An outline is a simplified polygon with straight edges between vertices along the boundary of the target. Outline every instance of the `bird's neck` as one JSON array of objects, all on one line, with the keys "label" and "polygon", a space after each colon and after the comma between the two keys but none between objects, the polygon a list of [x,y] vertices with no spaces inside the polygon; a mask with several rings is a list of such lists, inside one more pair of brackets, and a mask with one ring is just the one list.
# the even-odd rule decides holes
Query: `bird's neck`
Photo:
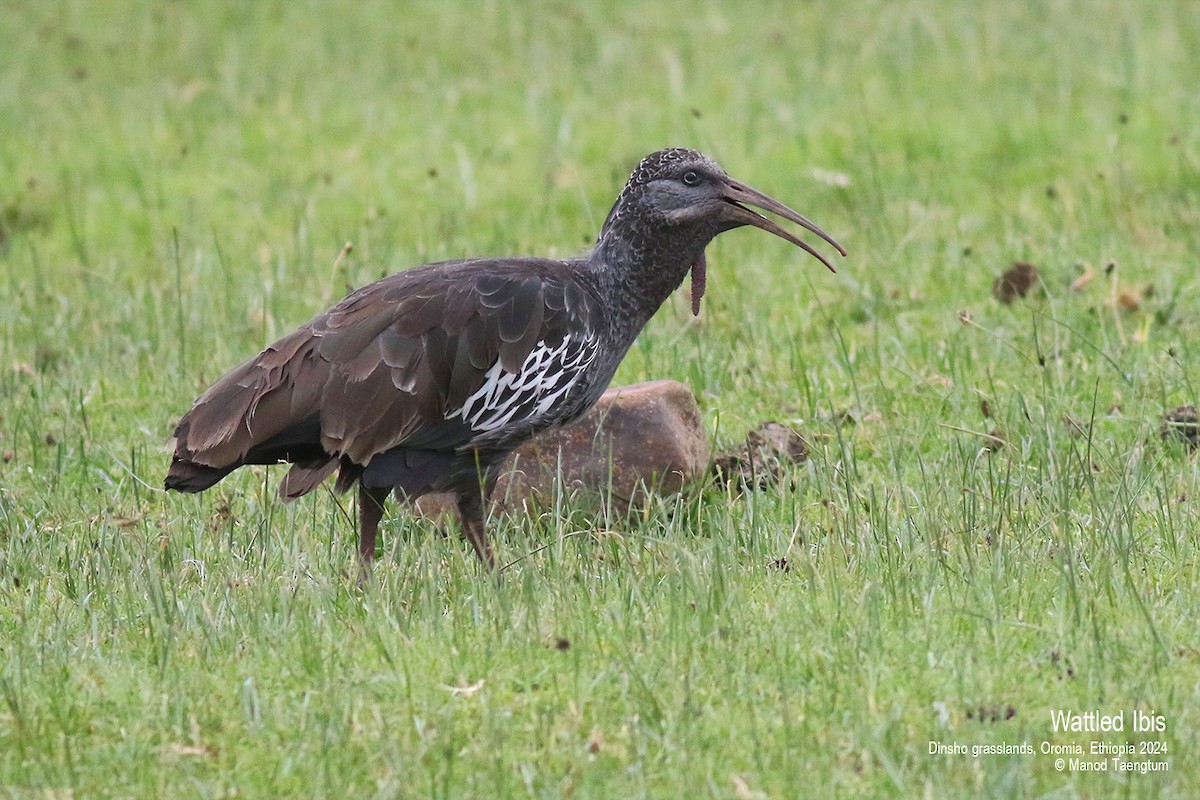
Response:
[{"label": "bird's neck", "polygon": [[651,233],[637,230],[610,229],[607,225],[590,257],[591,271],[601,292],[613,331],[626,348],[673,291],[679,287],[695,262],[701,257],[713,234],[693,228],[657,229]]}]

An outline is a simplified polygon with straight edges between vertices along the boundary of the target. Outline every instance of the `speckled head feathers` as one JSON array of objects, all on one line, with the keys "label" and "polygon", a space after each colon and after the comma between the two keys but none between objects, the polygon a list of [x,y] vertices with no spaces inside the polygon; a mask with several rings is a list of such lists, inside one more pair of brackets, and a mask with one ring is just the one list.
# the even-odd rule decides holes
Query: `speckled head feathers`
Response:
[{"label": "speckled head feathers", "polygon": [[676,177],[688,168],[697,168],[716,175],[725,175],[724,171],[713,159],[698,151],[686,148],[667,148],[650,154],[641,159],[635,167],[606,218],[601,234],[603,239],[604,231],[628,216],[630,207],[634,205],[645,187],[655,181]]},{"label": "speckled head feathers", "polygon": [[718,174],[724,174],[723,170],[709,157],[698,151],[685,148],[668,148],[649,154],[640,161],[633,171],[625,187],[625,191],[631,191],[654,180],[672,176],[685,165],[700,167]]}]

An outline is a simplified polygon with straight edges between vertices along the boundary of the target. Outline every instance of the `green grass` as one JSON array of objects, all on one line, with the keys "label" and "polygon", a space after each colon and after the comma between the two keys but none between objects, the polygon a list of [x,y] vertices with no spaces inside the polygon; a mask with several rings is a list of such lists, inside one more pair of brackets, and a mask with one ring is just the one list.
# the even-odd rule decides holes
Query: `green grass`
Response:
[{"label": "green grass", "polygon": [[[0,2],[0,707],[0,797],[45,797],[1186,797],[1200,784],[1200,558],[1200,458],[1158,434],[1164,412],[1200,400],[1200,93],[1200,22],[1189,2],[937,2],[555,5],[528,11],[515,4],[8,2]],[[810,215],[849,249],[838,276],[760,232],[729,233],[710,249],[709,295],[696,322],[682,292],[653,321],[618,374],[619,383],[672,376],[694,387],[718,442],[729,445],[762,419],[792,419],[814,442],[814,456],[775,492],[662,498],[637,519],[600,522],[570,506],[493,525],[506,561],[530,552],[493,587],[466,545],[400,513],[388,517],[376,580],[361,591],[353,579],[352,504],[323,492],[287,508],[275,501],[276,470],[245,471],[200,498],[161,493],[172,423],[218,374],[365,281],[426,261],[470,255],[565,254],[587,247],[635,159],[664,145],[697,145],[742,179]],[[928,743],[1083,742],[1093,736],[1051,732],[1052,709],[1163,714],[1170,772],[1152,775],[1057,772],[1052,756],[929,756]],[[1041,269],[1040,291],[1008,307],[990,297],[992,280],[1017,259]],[[980,435],[997,428],[1008,444],[990,453]]]}]

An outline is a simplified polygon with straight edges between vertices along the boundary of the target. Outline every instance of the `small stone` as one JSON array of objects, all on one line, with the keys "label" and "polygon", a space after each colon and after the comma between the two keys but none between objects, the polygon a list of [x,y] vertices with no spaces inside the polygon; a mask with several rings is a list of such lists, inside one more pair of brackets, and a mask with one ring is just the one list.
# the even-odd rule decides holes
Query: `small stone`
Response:
[{"label": "small stone", "polygon": [[1118,293],[1115,300],[1116,307],[1125,312],[1130,313],[1137,312],[1141,306],[1141,298],[1136,290],[1126,290]]}]

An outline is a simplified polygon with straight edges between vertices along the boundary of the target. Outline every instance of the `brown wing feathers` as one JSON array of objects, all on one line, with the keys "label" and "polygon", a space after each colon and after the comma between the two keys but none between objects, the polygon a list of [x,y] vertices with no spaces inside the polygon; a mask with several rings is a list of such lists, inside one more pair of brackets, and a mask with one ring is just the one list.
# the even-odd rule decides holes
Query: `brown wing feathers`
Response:
[{"label": "brown wing feathers", "polygon": [[[242,440],[263,441],[286,427],[290,412],[292,395],[298,383],[288,374],[305,361],[297,355],[311,344],[311,336],[302,329],[272,345],[257,356],[229,372],[203,395],[181,423],[176,433],[181,449],[190,454],[202,455],[198,462],[210,466],[222,466],[244,454],[248,447]],[[289,405],[289,414],[279,415],[279,409],[284,404]]]},{"label": "brown wing feathers", "polygon": [[503,370],[516,371],[540,338],[542,331],[545,307],[543,285],[541,281],[528,280],[522,283],[514,290],[506,303],[497,309],[497,330],[499,338],[499,355]]},{"label": "brown wing feathers", "polygon": [[[587,296],[575,287],[549,278],[542,270],[519,270],[508,264],[503,272],[475,271],[470,280],[456,280],[455,265],[439,265],[393,276],[359,290],[328,311],[224,376],[200,398],[178,426],[175,458],[167,479],[168,486],[186,491],[203,490],[243,463],[297,462],[279,488],[285,497],[296,497],[314,488],[341,464],[350,484],[374,457],[408,441],[436,442],[441,448],[465,445],[471,434],[460,421],[448,422],[444,417],[480,387],[485,373],[498,358],[506,371],[517,370],[539,341],[561,342],[572,319],[587,303]],[[426,459],[413,453],[400,466]]]}]

